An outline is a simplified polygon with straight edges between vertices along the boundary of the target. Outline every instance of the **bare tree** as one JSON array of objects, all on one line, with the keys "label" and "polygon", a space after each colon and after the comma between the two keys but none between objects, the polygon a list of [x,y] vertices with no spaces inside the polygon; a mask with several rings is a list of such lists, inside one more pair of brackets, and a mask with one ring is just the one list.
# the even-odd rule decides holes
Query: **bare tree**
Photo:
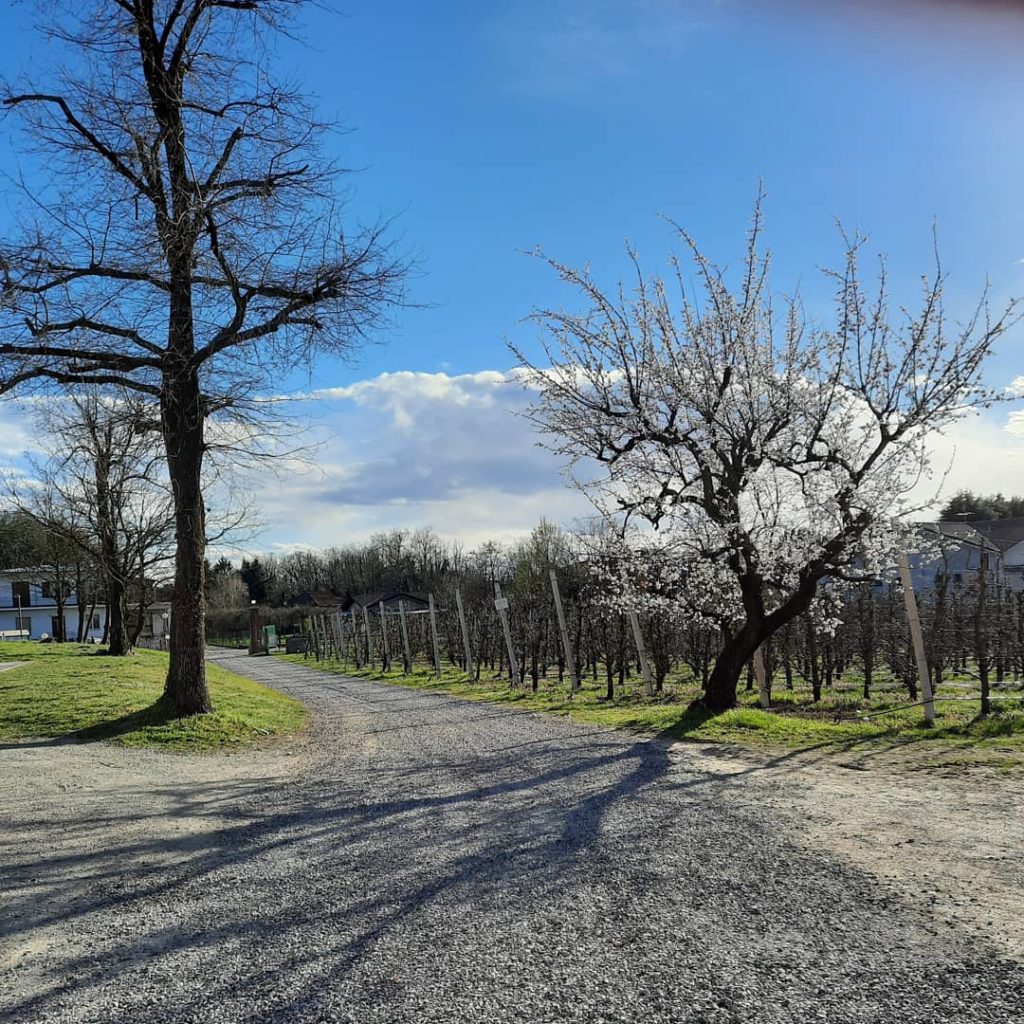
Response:
[{"label": "bare tree", "polygon": [[351,236],[342,229],[336,200],[339,169],[323,157],[319,143],[330,126],[318,121],[300,94],[273,80],[266,43],[287,28],[299,0],[109,0],[87,4],[44,5],[43,12],[65,7],[44,28],[70,48],[72,61],[49,85],[30,81],[2,88],[3,106],[20,119],[46,167],[27,190],[23,235],[0,244],[0,393],[86,384],[132,390],[157,402],[176,516],[176,564],[166,696],[172,713],[189,714],[210,710],[204,663],[204,591],[205,517],[203,477],[207,417],[243,415],[262,385],[321,352],[345,352],[373,330],[400,295],[405,266],[390,253],[379,226]]},{"label": "bare tree", "polygon": [[133,630],[128,618],[129,598],[134,598],[138,620],[154,577],[169,564],[173,553],[174,509],[152,403],[131,394],[119,400],[107,399],[94,391],[80,390],[77,394],[42,405],[35,420],[42,443],[51,453],[47,461],[35,465],[36,480],[13,488],[14,503],[53,534],[78,547],[102,573],[106,591],[108,651],[112,655],[124,655],[131,651]]},{"label": "bare tree", "polygon": [[830,327],[809,323],[796,299],[780,310],[768,287],[768,259],[759,253],[760,201],[736,288],[680,229],[705,297],[700,305],[689,299],[685,267],[673,256],[674,280],[648,279],[631,251],[635,279],[632,291],[604,292],[587,272],[549,261],[556,272],[582,295],[582,313],[547,308],[534,313],[546,336],[543,361],[533,362],[516,349],[524,380],[538,395],[532,414],[556,451],[596,472],[583,482],[605,515],[622,525],[648,524],[622,560],[622,588],[641,594],[673,558],[680,567],[678,585],[664,597],[671,602],[682,592],[717,610],[723,637],[702,701],[713,712],[733,706],[739,676],[759,646],[816,602],[821,580],[868,580],[890,564],[900,534],[897,520],[914,509],[906,496],[927,470],[927,437],[972,407],[984,406],[998,397],[979,383],[985,358],[1014,315],[1013,308],[992,319],[983,300],[963,325],[951,325],[943,309],[943,273],[925,282],[919,312],[890,316],[884,267],[874,297],[865,293],[858,270],[861,238],[846,239],[844,267],[836,273],[836,319]]}]

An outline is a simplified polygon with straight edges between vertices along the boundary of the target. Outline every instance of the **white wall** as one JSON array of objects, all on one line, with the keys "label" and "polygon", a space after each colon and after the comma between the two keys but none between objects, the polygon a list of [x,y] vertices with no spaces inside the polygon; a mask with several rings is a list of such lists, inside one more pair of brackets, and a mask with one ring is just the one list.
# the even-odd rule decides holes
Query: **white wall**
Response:
[{"label": "white wall", "polygon": [[[23,610],[22,620],[27,620],[31,630],[31,639],[39,639],[44,633],[53,636],[52,618],[55,614],[54,607],[30,607]],[[17,609],[0,609],[0,631],[13,631],[19,628],[17,623],[18,617]],[[73,607],[65,610],[66,635],[72,642],[77,638],[78,620],[78,609]],[[94,615],[98,617],[99,626],[90,626],[87,635],[98,639],[102,637],[105,618],[105,609],[98,607]]]}]

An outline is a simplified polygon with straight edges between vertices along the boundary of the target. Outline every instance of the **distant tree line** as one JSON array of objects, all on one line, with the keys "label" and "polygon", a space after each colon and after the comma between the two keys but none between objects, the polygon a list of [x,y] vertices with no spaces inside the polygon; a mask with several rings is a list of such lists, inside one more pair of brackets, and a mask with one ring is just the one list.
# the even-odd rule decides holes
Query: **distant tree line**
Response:
[{"label": "distant tree line", "polygon": [[1006,497],[1000,493],[989,495],[979,495],[969,490],[963,490],[956,493],[941,510],[939,519],[944,522],[993,520],[1024,517],[1024,497],[1018,496]]}]

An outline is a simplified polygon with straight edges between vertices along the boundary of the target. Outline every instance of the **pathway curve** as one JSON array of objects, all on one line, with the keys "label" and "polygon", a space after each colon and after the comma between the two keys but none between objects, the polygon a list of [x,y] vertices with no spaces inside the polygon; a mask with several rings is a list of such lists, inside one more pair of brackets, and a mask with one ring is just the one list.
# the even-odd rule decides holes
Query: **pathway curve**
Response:
[{"label": "pathway curve", "polygon": [[[181,757],[95,745],[14,744],[0,751],[0,900],[0,1020],[42,1024],[227,1024],[609,1022],[911,1024],[1024,1020],[1024,969],[995,920],[970,912],[970,892],[953,893],[882,877],[821,824],[843,810],[813,804],[814,768],[744,765],[710,754],[499,707],[321,673],[303,666],[218,650],[211,659],[305,700],[316,712],[311,736],[303,743],[236,757]],[[1015,790],[1004,786],[991,797],[993,820],[1019,823],[1020,806],[1004,806]],[[880,823],[919,783],[892,777]],[[1001,867],[1007,893],[1020,893],[1020,861]],[[892,831],[874,837],[894,863]]]}]

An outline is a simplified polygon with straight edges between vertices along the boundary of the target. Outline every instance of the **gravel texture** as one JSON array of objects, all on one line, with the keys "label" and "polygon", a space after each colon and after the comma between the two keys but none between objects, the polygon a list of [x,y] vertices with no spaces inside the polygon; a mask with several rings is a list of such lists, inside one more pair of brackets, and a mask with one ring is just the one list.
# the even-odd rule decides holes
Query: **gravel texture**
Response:
[{"label": "gravel texture", "polygon": [[[303,666],[215,651],[217,661],[301,698],[316,711],[312,735],[298,743],[233,757],[186,757],[94,745],[10,744],[0,750],[0,1021],[189,1024],[373,1022],[613,1022],[905,1024],[1024,1021],[1024,965],[1001,937],[998,919],[970,914],[971,892],[930,889],[875,872],[864,856],[845,856],[841,828],[823,827],[834,788],[812,808],[813,780],[779,766],[729,763],[718,755],[489,705],[323,674]],[[887,858],[926,878],[937,848],[894,856]],[[1020,861],[1001,865],[1002,903],[1019,898]],[[1002,787],[996,808],[1016,823],[1022,810],[1014,787]],[[915,782],[890,778],[894,800]]]}]

